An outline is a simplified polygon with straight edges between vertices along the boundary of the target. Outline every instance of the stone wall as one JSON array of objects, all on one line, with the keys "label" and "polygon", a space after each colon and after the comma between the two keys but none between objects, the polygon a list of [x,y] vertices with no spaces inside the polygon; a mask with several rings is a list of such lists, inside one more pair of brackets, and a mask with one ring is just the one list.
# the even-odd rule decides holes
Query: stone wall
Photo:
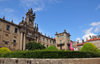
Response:
[{"label": "stone wall", "polygon": [[19,58],[21,59],[15,58],[0,58],[0,64],[100,64],[100,58],[83,58],[69,59],[29,59],[25,58],[27,59],[23,58]]}]

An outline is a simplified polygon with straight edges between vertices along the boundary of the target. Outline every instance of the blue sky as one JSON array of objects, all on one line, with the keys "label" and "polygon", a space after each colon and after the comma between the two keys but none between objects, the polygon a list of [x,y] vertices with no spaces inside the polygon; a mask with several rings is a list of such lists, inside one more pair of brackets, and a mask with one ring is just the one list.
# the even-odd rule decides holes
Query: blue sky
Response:
[{"label": "blue sky", "polygon": [[55,33],[57,32],[59,33],[64,31],[64,29],[71,34],[71,40],[76,41],[78,38],[78,40],[83,39],[89,38],[87,37],[90,35],[95,35],[99,33],[100,31],[100,0],[0,0],[0,17],[2,18],[4,15],[6,18],[6,20],[11,21],[13,18],[14,22],[14,23],[18,24],[22,19],[23,15],[25,18],[25,13],[29,10],[27,9],[33,8],[34,12],[36,13],[36,17],[35,22],[39,24],[39,31],[43,33],[43,34],[47,33],[46,34],[52,37],[55,37]]}]

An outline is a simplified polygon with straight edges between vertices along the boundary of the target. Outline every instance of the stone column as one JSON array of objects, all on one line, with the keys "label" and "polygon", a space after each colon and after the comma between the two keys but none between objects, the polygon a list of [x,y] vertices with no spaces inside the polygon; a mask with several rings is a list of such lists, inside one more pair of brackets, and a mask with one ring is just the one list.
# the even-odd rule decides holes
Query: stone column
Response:
[{"label": "stone column", "polygon": [[24,49],[22,47],[22,42],[23,44],[22,39],[23,34],[21,32],[20,36],[21,34],[20,39],[20,50]]},{"label": "stone column", "polygon": [[22,36],[24,36],[23,40],[24,38],[23,43],[23,50],[25,50],[26,43],[26,39],[25,34]]}]

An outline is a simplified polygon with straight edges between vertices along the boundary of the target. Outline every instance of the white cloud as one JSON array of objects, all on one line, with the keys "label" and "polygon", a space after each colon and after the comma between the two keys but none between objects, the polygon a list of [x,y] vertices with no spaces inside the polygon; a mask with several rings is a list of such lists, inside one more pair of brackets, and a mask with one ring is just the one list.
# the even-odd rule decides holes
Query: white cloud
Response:
[{"label": "white cloud", "polygon": [[8,8],[3,8],[5,9],[0,9],[0,14],[4,15],[5,13],[5,15],[11,13],[15,12],[14,11],[14,9]]},{"label": "white cloud", "polygon": [[89,25],[93,26],[97,26],[100,25],[100,22],[94,22]]},{"label": "white cloud", "polygon": [[0,14],[1,16],[5,16],[5,19],[9,21],[11,21],[13,18],[13,21],[17,23],[17,25],[19,21],[22,21],[18,19],[18,18],[15,14],[16,11],[14,9],[10,8],[3,8],[5,9],[0,9]]},{"label": "white cloud", "polygon": [[24,7],[25,8],[32,8],[36,10],[34,11],[39,11],[44,9],[45,8],[47,3],[52,3],[52,2],[56,3],[60,1],[61,0],[20,0],[20,5]]},{"label": "white cloud", "polygon": [[14,9],[9,8],[5,8],[4,11],[5,12],[11,13],[14,12]]},{"label": "white cloud", "polygon": [[56,2],[57,3],[61,1],[62,0],[47,0],[50,2]]},{"label": "white cloud", "polygon": [[100,27],[99,29],[97,26],[94,31],[97,32],[99,32]]},{"label": "white cloud", "polygon": [[100,9],[100,4],[99,4],[96,9],[96,10]]},{"label": "white cloud", "polygon": [[35,13],[36,11],[40,11],[44,9],[42,8],[36,8],[34,9]]},{"label": "white cloud", "polygon": [[90,28],[86,30],[85,29],[85,34],[87,34],[91,33],[91,32],[93,29],[93,27]]},{"label": "white cloud", "polygon": [[90,39],[90,36],[96,36],[99,32],[100,34],[100,21],[96,22],[93,22],[89,24],[90,28],[84,31],[84,36],[83,34],[82,39],[84,39],[86,42],[86,39]]},{"label": "white cloud", "polygon": [[79,41],[80,44],[82,41],[80,38],[76,38],[76,41]]},{"label": "white cloud", "polygon": [[90,25],[94,28],[94,32],[99,32],[100,30],[100,21],[98,22],[92,22]]},{"label": "white cloud", "polygon": [[88,38],[89,40],[91,35],[92,36],[97,35],[93,33],[87,33],[89,34],[85,34],[82,38],[86,41]]},{"label": "white cloud", "polygon": [[90,39],[90,36],[93,36],[97,34],[92,33],[93,29],[93,27],[90,28],[86,30],[85,31],[85,36],[84,34],[82,38],[86,41],[88,39]]},{"label": "white cloud", "polygon": [[85,30],[85,33],[82,38],[86,41],[86,39],[90,39],[90,35],[91,36],[97,35],[94,33],[98,33],[100,30],[100,22],[93,22],[89,25],[91,26],[89,29]]},{"label": "white cloud", "polygon": [[85,30],[85,35],[83,35],[83,38],[86,42],[86,39],[90,39],[90,36],[95,36],[96,34],[94,33],[98,33],[100,30],[100,22],[93,22],[89,25],[91,26],[89,29]]}]

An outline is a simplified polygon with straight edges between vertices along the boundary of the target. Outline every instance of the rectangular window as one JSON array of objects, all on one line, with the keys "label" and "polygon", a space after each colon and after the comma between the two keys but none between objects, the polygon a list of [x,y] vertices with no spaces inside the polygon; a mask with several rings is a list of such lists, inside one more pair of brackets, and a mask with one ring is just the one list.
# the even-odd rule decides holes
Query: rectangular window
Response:
[{"label": "rectangular window", "polygon": [[47,41],[48,43],[48,38]]},{"label": "rectangular window", "polygon": [[45,38],[43,38],[43,41],[45,41]]},{"label": "rectangular window", "polygon": [[62,44],[62,41],[60,39],[60,44]]},{"label": "rectangular window", "polygon": [[51,44],[51,39],[50,42]]},{"label": "rectangular window", "polygon": [[62,37],[64,37],[64,34],[62,34]]},{"label": "rectangular window", "polygon": [[55,42],[56,41],[53,41],[53,45]]},{"label": "rectangular window", "polygon": [[8,45],[8,42],[6,42],[4,43]]},{"label": "rectangular window", "polygon": [[13,44],[15,47],[16,43],[16,40],[13,40]]},{"label": "rectangular window", "polygon": [[48,49],[48,44],[47,47]]},{"label": "rectangular window", "polygon": [[15,33],[17,33],[18,29],[16,27],[15,29]]},{"label": "rectangular window", "polygon": [[8,30],[10,30],[10,26],[8,24],[6,27],[6,30],[10,31]]}]

